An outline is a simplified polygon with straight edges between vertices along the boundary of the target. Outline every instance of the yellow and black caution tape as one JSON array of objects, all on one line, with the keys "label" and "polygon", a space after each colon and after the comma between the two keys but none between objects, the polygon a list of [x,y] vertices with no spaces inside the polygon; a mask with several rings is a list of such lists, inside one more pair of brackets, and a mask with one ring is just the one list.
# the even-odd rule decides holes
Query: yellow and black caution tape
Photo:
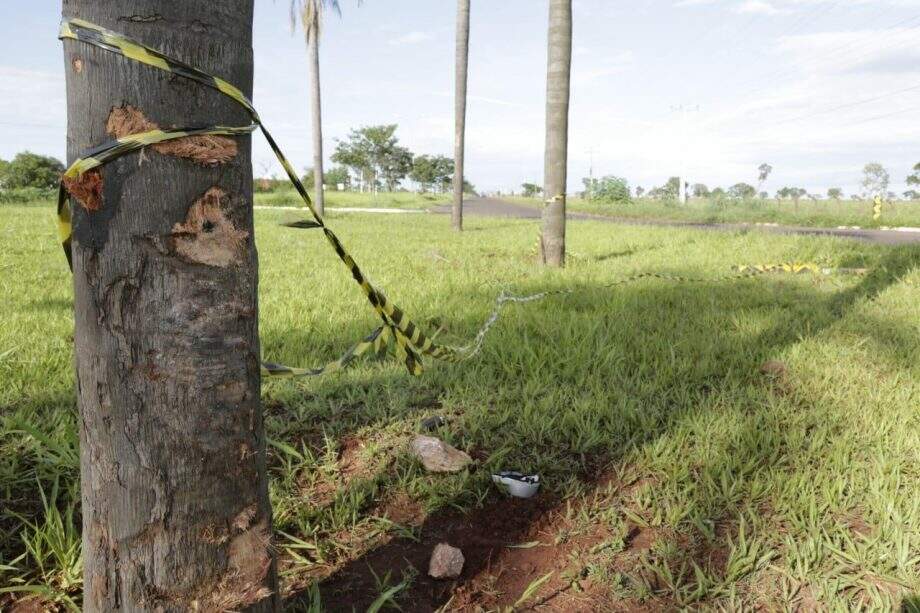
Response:
[{"label": "yellow and black caution tape", "polygon": [[803,274],[807,273],[828,275],[835,274],[854,274],[858,275],[867,273],[869,269],[861,268],[838,268],[822,267],[815,263],[785,262],[786,263],[743,265],[738,265],[733,268],[739,272],[780,273]]},{"label": "yellow and black caution tape", "polygon": [[[316,222],[310,222],[310,227],[320,228],[337,255],[346,265],[382,321],[388,335],[379,334],[377,339],[391,335],[395,341],[397,354],[404,362],[410,373],[417,375],[422,371],[421,354],[444,360],[455,360],[459,357],[454,349],[436,344],[392,302],[378,289],[371,284],[333,231],[328,228],[316,210],[305,188],[294,169],[260,119],[253,105],[240,89],[226,81],[114,32],[80,19],[71,19],[62,21],[59,38],[77,40],[103,49],[149,66],[192,80],[223,93],[246,109],[252,118],[253,125],[235,128],[217,127],[170,131],[155,131],[123,138],[94,149],[73,163],[64,175],[74,179],[85,172],[117,157],[151,144],[193,135],[210,134],[246,133],[259,128]],[[71,214],[63,181],[60,188],[58,217],[62,243],[69,256],[71,236]],[[282,371],[289,376],[295,373],[303,375],[325,373],[330,366],[312,370],[283,368],[274,366],[266,369],[269,375]],[[365,350],[363,340],[345,356]]]},{"label": "yellow and black caution tape", "polygon": [[[173,130],[155,130],[123,137],[89,150],[65,171],[59,190],[58,213],[60,239],[70,262],[71,254],[71,211],[64,179],[75,180],[83,174],[121,156],[151,145],[179,138],[202,135],[241,135],[260,130],[315,220],[295,222],[292,227],[321,229],[335,252],[347,267],[380,318],[383,324],[351,348],[340,358],[322,367],[310,369],[295,368],[267,362],[262,363],[262,374],[269,377],[317,376],[345,368],[354,359],[370,351],[383,354],[391,340],[395,341],[396,352],[411,374],[418,375],[422,372],[421,355],[452,362],[470,359],[480,351],[485,336],[497,320],[505,304],[531,302],[552,296],[577,293],[579,289],[553,290],[525,296],[514,296],[503,292],[497,299],[492,313],[469,344],[460,348],[437,344],[378,289],[371,284],[336,235],[325,223],[314,207],[305,187],[271,135],[261,121],[253,105],[240,89],[230,83],[116,33],[80,19],[62,21],[60,38],[80,41],[215,89],[240,104],[250,114],[251,125],[230,127],[226,126],[195,127]],[[812,264],[781,264],[775,265],[736,267],[736,273],[720,279],[697,279],[660,273],[642,273],[621,279],[605,286],[609,288],[645,279],[655,278],[682,283],[693,282],[705,283],[747,278],[771,272],[822,272],[820,268]]]},{"label": "yellow and black caution tape", "polygon": [[873,203],[873,220],[877,221],[881,218],[883,201],[880,196],[875,196]]}]

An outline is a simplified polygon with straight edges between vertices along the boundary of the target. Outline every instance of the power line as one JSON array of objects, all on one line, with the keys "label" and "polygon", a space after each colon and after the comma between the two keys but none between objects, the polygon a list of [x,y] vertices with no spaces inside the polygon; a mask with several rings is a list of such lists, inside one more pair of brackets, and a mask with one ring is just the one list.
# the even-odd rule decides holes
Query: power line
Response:
[{"label": "power line", "polygon": [[0,121],[0,125],[12,127],[32,127],[41,128],[58,129],[62,130],[67,128],[62,125],[41,124],[33,123],[11,122],[6,122]]},{"label": "power line", "polygon": [[[810,59],[833,57],[845,65],[850,60],[854,59],[854,51],[859,52],[872,47],[888,52],[906,44],[915,44],[915,39],[908,39],[887,47],[878,45],[877,33],[873,32],[864,33],[864,36],[847,42],[827,50],[822,53],[812,55]],[[778,82],[774,81],[747,92],[748,95],[754,95],[788,82],[797,78],[800,75],[789,75],[788,67],[783,67],[742,82],[737,89],[744,89],[746,85],[766,81],[771,81],[776,77],[787,75],[785,79]],[[920,21],[920,15],[914,16],[894,23],[882,29],[889,30],[896,28],[906,27]],[[849,56],[839,57],[840,52],[850,52]]]},{"label": "power line", "polygon": [[850,126],[861,125],[863,124],[872,122],[891,117],[914,112],[920,112],[920,107],[914,107],[912,108],[906,109],[872,117],[856,122],[847,124]]},{"label": "power line", "polygon": [[886,99],[892,96],[915,90],[920,90],[920,83],[912,86],[889,92],[877,96],[856,101],[812,112],[795,117],[782,120],[772,123],[771,127],[782,125],[819,115],[854,107],[873,102]]}]

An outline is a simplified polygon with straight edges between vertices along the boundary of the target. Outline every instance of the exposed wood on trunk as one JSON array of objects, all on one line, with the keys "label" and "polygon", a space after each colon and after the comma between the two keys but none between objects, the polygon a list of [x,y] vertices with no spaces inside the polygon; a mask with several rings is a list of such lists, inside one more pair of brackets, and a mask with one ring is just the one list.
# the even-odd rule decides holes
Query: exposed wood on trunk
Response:
[{"label": "exposed wood on trunk", "polygon": [[[81,421],[81,475],[86,611],[278,610],[278,603],[265,463],[265,442],[261,411],[257,293],[258,271],[253,235],[250,138],[239,138],[232,156],[218,157],[208,166],[172,155],[144,152],[128,155],[102,168],[102,206],[95,211],[75,205],[73,247],[77,389]],[[87,45],[68,40],[64,47],[68,105],[68,159],[112,137],[105,131],[111,111],[130,105],[155,125],[245,125],[250,119],[242,109],[215,91]],[[252,87],[252,0],[63,0],[64,17],[78,17],[121,32],[225,78],[249,93]]]},{"label": "exposed wood on trunk", "polygon": [[572,35],[572,0],[549,0],[549,20],[546,107],[546,126],[544,188],[546,203],[543,210],[542,232],[540,245],[543,264],[558,267],[564,266],[565,252],[568,121]]},{"label": "exposed wood on trunk", "polygon": [[465,141],[465,129],[467,97],[469,34],[470,24],[470,0],[458,0],[456,32],[455,67],[455,135],[453,189],[452,225],[455,230],[462,230],[463,220]]}]

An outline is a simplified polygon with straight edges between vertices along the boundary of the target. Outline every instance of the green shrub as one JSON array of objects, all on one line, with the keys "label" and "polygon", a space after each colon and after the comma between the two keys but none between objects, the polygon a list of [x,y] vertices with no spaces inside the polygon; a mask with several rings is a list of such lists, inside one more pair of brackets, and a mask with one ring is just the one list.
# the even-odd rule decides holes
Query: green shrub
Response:
[{"label": "green shrub", "polygon": [[585,198],[590,201],[621,204],[630,202],[631,198],[629,184],[624,178],[609,175],[598,179],[584,179],[585,191]]},{"label": "green shrub", "polygon": [[57,189],[50,188],[24,187],[26,188],[6,189],[0,190],[0,204],[23,204],[42,201],[43,202],[54,200],[57,196]]}]

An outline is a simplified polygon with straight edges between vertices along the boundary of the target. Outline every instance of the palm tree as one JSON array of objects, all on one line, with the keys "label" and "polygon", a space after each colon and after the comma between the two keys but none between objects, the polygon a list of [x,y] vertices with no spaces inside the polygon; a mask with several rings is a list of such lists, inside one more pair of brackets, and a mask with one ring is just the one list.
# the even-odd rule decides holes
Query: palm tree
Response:
[{"label": "palm tree", "polygon": [[324,212],[322,119],[319,53],[319,40],[324,14],[330,8],[341,16],[341,10],[338,0],[291,0],[290,9],[291,25],[293,29],[299,20],[304,32],[310,64],[310,91],[312,118],[313,156],[314,160],[313,165],[315,193],[315,206],[321,217]]},{"label": "palm tree", "polygon": [[453,194],[452,225],[455,230],[462,230],[464,178],[465,130],[469,44],[470,0],[458,0],[456,35],[455,68],[455,164],[453,179]]},{"label": "palm tree", "polygon": [[[76,379],[93,392],[76,394],[81,453],[83,611],[228,610],[262,613],[280,611],[265,458],[265,437],[260,392],[258,317],[258,256],[251,238],[254,224],[243,203],[252,202],[251,139],[237,139],[219,172],[192,163],[136,164],[138,153],[121,159],[105,170],[105,206],[119,213],[105,219],[105,241],[90,239],[99,222],[85,206],[73,205],[74,337]],[[66,81],[68,159],[100,143],[100,127],[118,114],[145,122],[138,109],[172,121],[206,117],[217,125],[234,125],[241,120],[237,105],[211,103],[209,96],[188,95],[205,88],[188,80],[165,80],[152,70],[142,70],[111,53],[94,52],[83,42],[65,39],[66,57],[92,57],[94,68]],[[131,0],[138,15],[168,15],[176,29],[167,48],[177,58],[197,57],[207,48],[206,66],[250,96],[253,76],[252,39],[254,0],[193,0]],[[117,29],[126,6],[93,0],[66,0],[62,14]],[[172,226],[169,255],[137,249],[137,236],[159,236]],[[144,38],[162,42],[162,35],[144,31]],[[135,189],[134,178],[156,189]],[[135,355],[143,356],[145,370],[135,367]],[[129,56],[152,64],[153,56]],[[114,311],[126,318],[112,325]],[[120,169],[133,165],[130,179]],[[126,95],[137,108],[123,106]]]},{"label": "palm tree", "polygon": [[559,267],[564,265],[565,251],[568,115],[570,88],[572,33],[572,0],[549,0],[548,52],[546,102],[546,124],[544,174],[544,193],[547,199],[543,212],[541,243],[541,257],[545,265]]}]

